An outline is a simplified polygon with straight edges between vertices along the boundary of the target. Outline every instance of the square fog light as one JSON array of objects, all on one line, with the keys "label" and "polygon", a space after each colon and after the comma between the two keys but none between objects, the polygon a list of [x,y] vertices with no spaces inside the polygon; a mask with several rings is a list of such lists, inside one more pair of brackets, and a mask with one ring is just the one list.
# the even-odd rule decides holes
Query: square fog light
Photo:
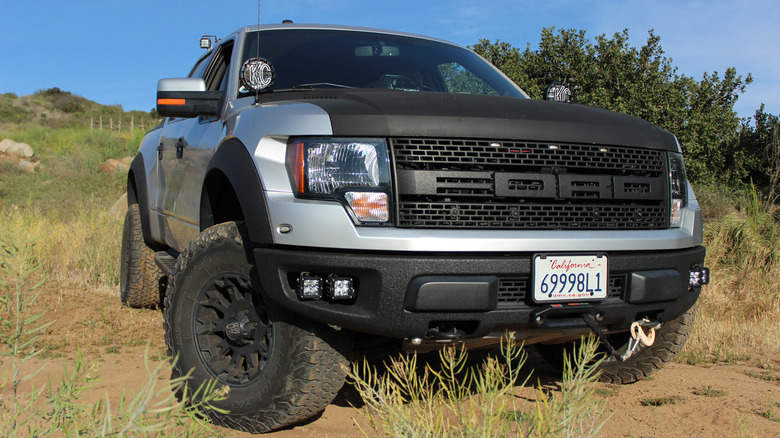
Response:
[{"label": "square fog light", "polygon": [[300,300],[317,300],[322,299],[324,286],[324,282],[322,278],[318,276],[303,273],[298,277],[296,293]]},{"label": "square fog light", "polygon": [[334,300],[349,300],[355,298],[354,282],[352,278],[333,275],[329,275],[327,281],[327,292],[328,297]]}]

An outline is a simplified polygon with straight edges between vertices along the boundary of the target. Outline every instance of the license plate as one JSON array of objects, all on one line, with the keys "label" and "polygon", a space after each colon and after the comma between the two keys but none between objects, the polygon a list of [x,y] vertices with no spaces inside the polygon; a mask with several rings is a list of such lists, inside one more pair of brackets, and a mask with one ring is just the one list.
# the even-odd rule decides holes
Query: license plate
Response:
[{"label": "license plate", "polygon": [[534,302],[559,302],[596,300],[606,298],[608,289],[608,279],[607,256],[603,255],[535,255],[534,260]]}]

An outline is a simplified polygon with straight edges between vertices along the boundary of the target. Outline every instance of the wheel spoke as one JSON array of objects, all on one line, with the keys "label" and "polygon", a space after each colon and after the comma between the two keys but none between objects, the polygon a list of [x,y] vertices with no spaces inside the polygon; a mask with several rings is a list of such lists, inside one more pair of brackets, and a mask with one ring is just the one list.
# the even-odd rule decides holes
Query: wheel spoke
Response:
[{"label": "wheel spoke", "polygon": [[265,311],[254,306],[257,298],[248,278],[242,275],[231,274],[216,277],[200,294],[194,328],[200,345],[200,355],[214,375],[230,384],[239,385],[246,384],[258,376],[265,367],[268,357],[271,331]]}]

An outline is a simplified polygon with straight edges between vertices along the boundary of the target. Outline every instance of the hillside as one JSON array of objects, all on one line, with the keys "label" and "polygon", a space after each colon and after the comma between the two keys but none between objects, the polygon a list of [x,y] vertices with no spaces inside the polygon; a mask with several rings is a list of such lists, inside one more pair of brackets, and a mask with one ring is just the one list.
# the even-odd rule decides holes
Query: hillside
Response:
[{"label": "hillside", "polygon": [[114,130],[118,128],[120,120],[124,121],[127,128],[132,121],[138,129],[143,126],[147,129],[157,124],[159,120],[154,110],[149,112],[135,111],[124,111],[120,105],[103,105],[55,87],[44,90],[40,90],[33,94],[20,97],[12,93],[0,94],[0,131],[6,125],[10,124],[23,125],[38,125],[53,128],[63,128],[83,126],[87,126],[91,123],[98,123],[102,119],[104,123],[104,128],[108,130],[110,121],[115,122]]}]

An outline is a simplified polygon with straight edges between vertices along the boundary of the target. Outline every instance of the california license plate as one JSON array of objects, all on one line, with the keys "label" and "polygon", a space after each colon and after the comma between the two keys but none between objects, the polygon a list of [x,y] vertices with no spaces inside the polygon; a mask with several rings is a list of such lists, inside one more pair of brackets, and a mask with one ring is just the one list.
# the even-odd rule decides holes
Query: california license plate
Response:
[{"label": "california license plate", "polygon": [[534,302],[563,302],[596,300],[606,298],[608,289],[608,271],[607,256],[603,254],[589,255],[551,255],[535,255],[534,260]]}]

